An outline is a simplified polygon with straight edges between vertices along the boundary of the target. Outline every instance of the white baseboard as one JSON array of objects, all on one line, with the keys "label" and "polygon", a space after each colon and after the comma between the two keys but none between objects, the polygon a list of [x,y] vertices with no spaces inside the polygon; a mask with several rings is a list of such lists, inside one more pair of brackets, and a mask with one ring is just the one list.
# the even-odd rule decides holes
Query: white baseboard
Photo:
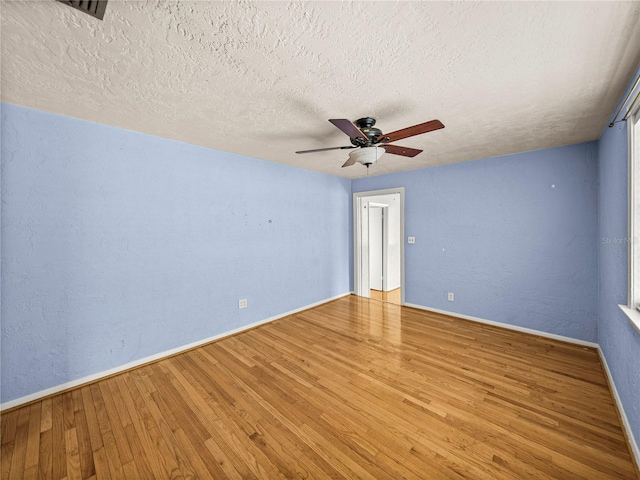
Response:
[{"label": "white baseboard", "polygon": [[538,336],[593,348],[598,349],[600,344],[546,332],[494,321],[485,319],[442,310],[409,303],[405,303],[404,305],[409,307],[432,312],[460,318],[467,320],[499,327],[520,332],[531,334]]},{"label": "white baseboard", "polygon": [[194,348],[274,321],[282,318],[332,301],[352,294],[348,292],[326,299],[247,325],[228,331],[185,345],[149,356],[97,373],[75,380],[39,391],[32,394],[8,401],[0,405],[0,412],[9,409],[76,387],[152,362],[189,350]]},{"label": "white baseboard", "polygon": [[616,388],[614,380],[607,363],[606,358],[600,347],[598,349],[599,355],[610,385],[614,399],[617,405],[620,416],[633,454],[635,457],[636,463],[640,468],[640,450],[635,438],[629,421],[624,410],[623,404]]}]

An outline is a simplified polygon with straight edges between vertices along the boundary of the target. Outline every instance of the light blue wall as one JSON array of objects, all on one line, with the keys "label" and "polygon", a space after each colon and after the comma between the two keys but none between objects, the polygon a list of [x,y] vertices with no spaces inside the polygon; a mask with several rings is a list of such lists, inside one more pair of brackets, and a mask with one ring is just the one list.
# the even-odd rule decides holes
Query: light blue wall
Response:
[{"label": "light blue wall", "polygon": [[[353,181],[353,192],[405,186],[405,234],[416,237],[416,245],[405,244],[406,302],[590,341],[597,341],[597,146],[594,142],[360,179]],[[454,303],[447,302],[447,291],[456,294]],[[389,155],[385,161],[394,161]]]},{"label": "light blue wall", "polygon": [[[17,398],[282,313],[349,291],[350,251],[350,181],[344,179],[10,105],[2,103],[2,342],[1,347],[2,403]],[[238,310],[239,298],[248,298],[249,308]]]},{"label": "light blue wall", "polygon": [[599,166],[598,170],[599,190],[598,203],[599,219],[599,307],[598,340],[612,374],[618,392],[637,441],[640,441],[640,336],[631,325],[617,305],[627,303],[628,281],[628,243],[628,147],[626,122],[619,122],[612,128],[605,127],[598,143],[598,154]]}]

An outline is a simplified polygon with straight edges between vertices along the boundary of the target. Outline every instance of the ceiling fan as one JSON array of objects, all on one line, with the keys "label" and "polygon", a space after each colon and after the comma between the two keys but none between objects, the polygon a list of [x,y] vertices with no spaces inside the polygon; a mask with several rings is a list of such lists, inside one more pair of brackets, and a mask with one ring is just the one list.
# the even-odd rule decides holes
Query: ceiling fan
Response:
[{"label": "ceiling fan", "polygon": [[329,119],[331,123],[349,136],[352,146],[332,147],[294,152],[300,154],[331,150],[357,149],[349,153],[349,158],[341,167],[351,166],[357,162],[361,163],[367,167],[376,162],[384,152],[409,157],[414,157],[423,151],[422,150],[390,144],[395,141],[444,128],[443,124],[438,120],[433,120],[385,134],[379,129],[374,127],[376,120],[370,117],[364,117],[352,122],[346,119]]}]

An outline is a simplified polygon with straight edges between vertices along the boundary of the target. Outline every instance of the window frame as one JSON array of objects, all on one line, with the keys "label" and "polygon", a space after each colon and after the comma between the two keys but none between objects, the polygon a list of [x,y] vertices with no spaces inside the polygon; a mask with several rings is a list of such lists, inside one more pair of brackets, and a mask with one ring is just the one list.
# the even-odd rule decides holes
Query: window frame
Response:
[{"label": "window frame", "polygon": [[628,234],[627,242],[628,246],[628,286],[627,305],[620,305],[621,310],[625,313],[635,330],[640,334],[640,103],[637,96],[627,117],[628,151]]}]

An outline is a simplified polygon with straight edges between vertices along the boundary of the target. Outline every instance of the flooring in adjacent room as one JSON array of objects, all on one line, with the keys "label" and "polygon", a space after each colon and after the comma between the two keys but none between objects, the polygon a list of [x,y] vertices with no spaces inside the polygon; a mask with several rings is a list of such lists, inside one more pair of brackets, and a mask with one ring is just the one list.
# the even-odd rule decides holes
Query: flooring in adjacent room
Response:
[{"label": "flooring in adjacent room", "polygon": [[349,296],[170,358],[2,414],[1,478],[96,478],[100,479],[239,478],[498,479],[634,479],[638,478],[596,350],[368,299]]},{"label": "flooring in adjacent room", "polygon": [[395,304],[397,305],[401,305],[401,290],[402,289],[398,288],[390,291],[383,291],[372,289],[370,291],[370,297],[373,299]]}]

